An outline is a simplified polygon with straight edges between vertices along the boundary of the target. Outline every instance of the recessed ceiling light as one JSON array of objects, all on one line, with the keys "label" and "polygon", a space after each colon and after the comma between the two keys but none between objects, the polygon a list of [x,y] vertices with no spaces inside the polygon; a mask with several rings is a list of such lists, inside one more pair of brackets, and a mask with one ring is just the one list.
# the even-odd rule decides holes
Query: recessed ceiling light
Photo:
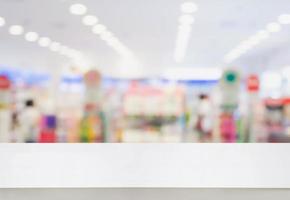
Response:
[{"label": "recessed ceiling light", "polygon": [[66,55],[68,52],[69,48],[65,46],[61,46],[60,51],[61,56],[62,55]]},{"label": "recessed ceiling light", "polygon": [[0,17],[0,27],[4,26],[6,23],[4,18],[2,17]]},{"label": "recessed ceiling light", "polygon": [[224,62],[229,63],[230,63],[234,60],[238,58],[240,55],[239,53],[235,51],[231,51],[230,53],[225,56],[224,61]]},{"label": "recessed ceiling light", "polygon": [[188,13],[188,14],[196,12],[198,9],[198,7],[195,3],[191,2],[186,2],[182,4],[181,5],[181,11],[184,13]]},{"label": "recessed ceiling light", "polygon": [[71,58],[74,58],[75,56],[75,52],[77,52],[73,49],[70,49],[70,47],[67,51],[67,56]]},{"label": "recessed ceiling light", "polygon": [[65,55],[71,58],[73,58],[74,57],[73,52],[75,50],[68,48],[64,53]]},{"label": "recessed ceiling light", "polygon": [[123,45],[119,47],[116,48],[118,49],[116,49],[118,53],[122,56],[129,58],[131,57],[132,59],[133,54],[125,47]]},{"label": "recessed ceiling light", "polygon": [[263,40],[263,39],[267,39],[269,37],[269,33],[267,31],[263,30],[262,30],[258,32],[256,36],[260,39]]},{"label": "recessed ceiling light", "polygon": [[283,14],[279,16],[278,19],[279,23],[284,24],[290,24],[290,14]]},{"label": "recessed ceiling light", "polygon": [[74,59],[82,59],[83,58],[83,54],[80,52],[76,50],[72,49],[71,52],[72,55]]},{"label": "recessed ceiling light", "polygon": [[281,27],[279,23],[273,22],[274,23],[269,23],[266,28],[268,28],[266,29],[270,32],[279,32],[281,29]]},{"label": "recessed ceiling light", "polygon": [[34,42],[38,40],[39,37],[37,33],[35,32],[27,32],[25,35],[25,39],[30,42]]},{"label": "recessed ceiling light", "polygon": [[41,37],[38,42],[38,44],[42,47],[48,47],[51,43],[51,42],[50,38],[46,37]]},{"label": "recessed ceiling light", "polygon": [[[183,47],[179,45],[180,46],[177,46],[175,51],[174,53],[174,57],[173,55],[175,62],[180,63],[184,60],[186,52],[186,47]],[[186,45],[185,42],[184,44]]]},{"label": "recessed ceiling light", "polygon": [[192,25],[190,24],[194,23],[194,17],[193,17],[190,15],[182,15],[181,17],[180,15],[179,22],[183,25]]},{"label": "recessed ceiling light", "polygon": [[178,28],[179,31],[183,33],[189,33],[192,29],[192,27],[188,25],[180,25]]},{"label": "recessed ceiling light", "polygon": [[60,50],[61,46],[60,43],[56,42],[52,42],[49,47],[51,51],[52,51],[56,52]]},{"label": "recessed ceiling light", "polygon": [[262,41],[266,39],[270,36],[271,33],[275,33],[278,32],[282,29],[281,24],[290,24],[290,15],[286,14],[282,14],[284,15],[280,15],[278,18],[279,23],[275,22],[270,23],[266,25],[266,28],[267,29],[258,31],[258,32],[247,39],[229,53],[225,56],[225,61],[227,62],[231,62],[236,59],[240,57],[241,55],[245,53],[253,47],[257,45]]},{"label": "recessed ceiling light", "polygon": [[75,15],[84,15],[87,11],[87,7],[85,5],[81,4],[74,4],[70,6],[70,12]]},{"label": "recessed ceiling light", "polygon": [[100,38],[103,40],[109,40],[112,36],[113,38],[113,34],[111,32],[107,31],[106,31],[102,33],[101,32]]},{"label": "recessed ceiling light", "polygon": [[[102,40],[106,41],[111,47],[119,53],[114,46],[114,45],[118,46],[122,46],[126,47],[120,42],[112,41],[109,40],[112,40],[113,34],[109,31],[107,29],[104,25],[100,24],[98,24],[98,20],[99,21],[97,17],[93,15],[86,15],[85,14],[87,13],[87,8],[85,5],[81,4],[74,4],[70,6],[70,11],[72,14],[79,15],[84,15],[82,18],[82,23],[87,26],[93,26],[91,30],[93,34],[99,34]],[[64,52],[65,52],[65,50],[61,51]]]},{"label": "recessed ceiling light", "polygon": [[71,57],[73,57],[75,59],[83,59],[84,58],[82,53],[74,49],[71,49],[70,53],[71,51]]},{"label": "recessed ceiling light", "polygon": [[95,25],[98,21],[98,18],[92,15],[87,15],[85,16],[84,16],[82,21],[84,25],[91,26]]},{"label": "recessed ceiling light", "polygon": [[100,34],[104,32],[105,30],[106,32],[106,27],[105,26],[101,24],[99,24],[95,25],[92,29],[93,33],[98,34]]},{"label": "recessed ceiling light", "polygon": [[175,49],[173,57],[175,61],[179,63],[183,61],[185,57],[190,37],[190,34],[192,27],[191,25],[194,23],[195,19],[192,15],[192,13],[196,12],[198,9],[197,5],[194,3],[189,1],[183,3],[180,8],[182,13],[178,20],[179,22],[178,31],[175,45]]},{"label": "recessed ceiling light", "polygon": [[245,52],[249,49],[248,48],[247,46],[240,46],[236,48],[236,50],[237,54],[241,55],[245,53],[247,53]]},{"label": "recessed ceiling light", "polygon": [[22,26],[18,25],[12,25],[11,27],[10,25],[9,32],[11,35],[19,35],[23,34],[24,30]]},{"label": "recessed ceiling light", "polygon": [[248,44],[252,46],[254,46],[258,44],[259,44],[260,40],[261,42],[260,38],[255,35],[251,37],[248,39]]},{"label": "recessed ceiling light", "polygon": [[241,48],[245,50],[250,50],[253,46],[254,45],[250,42],[248,41],[250,40],[247,40],[243,42],[239,45],[240,46],[237,48]]},{"label": "recessed ceiling light", "polygon": [[119,40],[115,37],[111,37],[108,41],[107,39],[107,44],[110,46],[116,47],[120,45],[120,44]]}]

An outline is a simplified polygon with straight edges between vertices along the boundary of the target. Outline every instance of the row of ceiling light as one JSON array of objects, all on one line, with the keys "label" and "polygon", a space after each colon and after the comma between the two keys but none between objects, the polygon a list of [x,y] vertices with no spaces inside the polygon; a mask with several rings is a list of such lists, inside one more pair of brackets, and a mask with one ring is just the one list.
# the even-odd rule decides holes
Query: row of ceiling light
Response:
[{"label": "row of ceiling light", "polygon": [[178,31],[175,46],[174,56],[174,60],[177,62],[182,62],[185,56],[188,45],[189,39],[190,39],[190,35],[192,28],[192,24],[194,23],[195,19],[193,16],[193,12],[194,13],[198,10],[198,6],[195,3],[191,2],[185,2],[183,3],[182,3],[180,8],[182,13],[178,20],[179,24],[178,27]]},{"label": "row of ceiling light", "polygon": [[74,15],[81,16],[82,16],[82,23],[86,26],[92,27],[91,28],[93,33],[97,35],[103,40],[107,43],[107,45],[114,49],[116,52],[122,56],[129,57],[127,56],[132,56],[132,52],[104,25],[100,23],[99,24],[99,20],[96,16],[88,14],[87,13],[87,8],[85,5],[77,3],[78,4],[72,4],[70,7],[70,13]]},{"label": "row of ceiling light", "polygon": [[272,22],[266,25],[265,29],[263,29],[259,31],[245,40],[246,41],[243,41],[236,47],[227,54],[224,58],[224,62],[228,64],[239,58],[260,43],[268,38],[269,38],[270,35],[281,31],[282,27],[282,25],[290,24],[290,14],[283,14],[278,17],[278,18],[277,22]]},{"label": "row of ceiling light", "polygon": [[[10,25],[8,29],[8,31],[11,35],[15,36],[19,36],[23,35],[25,40],[29,42],[37,42],[40,47],[44,47],[48,48],[53,52],[59,53],[60,55],[65,56],[71,59],[77,60],[81,59],[82,55],[82,53],[75,49],[69,47],[58,42],[54,41],[47,37],[41,36],[36,32],[31,31],[25,32],[24,27],[20,25]],[[6,20],[2,17],[0,17],[0,27],[2,27],[6,25]]]}]

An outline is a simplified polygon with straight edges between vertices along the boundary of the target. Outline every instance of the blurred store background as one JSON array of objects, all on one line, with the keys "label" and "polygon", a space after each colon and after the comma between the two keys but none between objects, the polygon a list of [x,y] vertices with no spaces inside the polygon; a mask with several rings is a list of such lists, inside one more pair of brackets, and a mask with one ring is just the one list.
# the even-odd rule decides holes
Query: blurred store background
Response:
[{"label": "blurred store background", "polygon": [[125,0],[121,1],[107,0],[52,0],[48,1],[30,0],[0,0],[0,142],[26,143],[83,142],[93,143],[98,142],[220,142],[233,143],[256,142],[290,142],[290,0],[217,0],[149,0],[143,1]]}]

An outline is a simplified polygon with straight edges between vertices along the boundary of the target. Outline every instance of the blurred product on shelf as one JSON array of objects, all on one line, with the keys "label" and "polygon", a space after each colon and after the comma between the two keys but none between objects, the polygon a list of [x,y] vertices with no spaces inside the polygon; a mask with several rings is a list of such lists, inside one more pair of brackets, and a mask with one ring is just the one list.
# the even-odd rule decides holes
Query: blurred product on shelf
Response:
[{"label": "blurred product on shelf", "polygon": [[265,138],[263,127],[263,118],[260,116],[263,116],[263,106],[260,102],[259,94],[260,86],[260,81],[258,76],[254,74],[252,74],[247,77],[246,81],[247,93],[248,100],[246,103],[247,107],[245,115],[245,141],[251,142],[260,141],[266,141]]},{"label": "blurred product on shelf", "polygon": [[240,73],[232,69],[227,69],[229,70],[225,70],[220,81],[221,100],[220,105],[220,112],[218,121],[219,123],[219,130],[218,130],[221,143],[222,142],[227,142],[231,143],[236,142],[245,142],[244,137],[245,137],[243,121],[243,116],[240,109],[240,90],[241,82]]},{"label": "blurred product on shelf", "polygon": [[101,81],[101,74],[96,70],[91,70],[84,75],[85,90],[84,113],[80,123],[80,142],[87,142],[91,143],[96,142],[105,142],[105,136],[106,132],[105,127],[105,119],[102,107],[102,97],[100,85]]},{"label": "blurred product on shelf", "polygon": [[46,115],[42,116],[40,124],[40,130],[39,135],[38,142],[43,143],[53,143],[57,141],[56,128],[57,130],[57,121],[56,116],[52,115]]},{"label": "blurred product on shelf", "polygon": [[[290,142],[290,101],[289,93],[280,92],[278,96],[277,89],[269,89],[270,85],[264,82],[263,74],[259,75],[255,74],[244,75],[234,69],[225,69],[219,79],[205,80],[168,80],[163,78],[147,79],[143,78],[137,79],[121,79],[104,77],[96,70],[89,70],[83,77],[80,73],[63,74],[57,82],[42,75],[36,75],[43,78],[29,81],[21,76],[16,78],[4,72],[0,77],[0,142],[39,143],[64,143],[135,142],[217,142],[232,143],[255,142]],[[287,92],[286,86],[280,85]]]},{"label": "blurred product on shelf", "polygon": [[11,82],[9,78],[8,77],[4,75],[0,75],[0,142],[10,142],[10,137],[9,132],[11,120],[10,115],[11,117],[11,111],[10,107],[11,101]]},{"label": "blurred product on shelf", "polygon": [[184,124],[182,119],[184,116],[184,90],[177,85],[166,87],[163,86],[155,87],[148,85],[142,85],[132,81],[124,96],[123,103],[123,107],[125,126],[123,132],[122,142],[127,142],[177,142],[182,141],[182,131]]}]

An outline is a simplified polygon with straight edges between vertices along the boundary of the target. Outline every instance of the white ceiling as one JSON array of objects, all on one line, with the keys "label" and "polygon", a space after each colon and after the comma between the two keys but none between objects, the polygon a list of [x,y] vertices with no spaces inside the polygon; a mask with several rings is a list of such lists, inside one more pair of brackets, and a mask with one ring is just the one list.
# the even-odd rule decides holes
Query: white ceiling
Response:
[{"label": "white ceiling", "polygon": [[[92,33],[89,27],[82,25],[80,17],[71,15],[68,7],[73,3],[84,3],[88,8],[88,12],[97,16],[134,54],[136,58],[146,71],[157,72],[167,67],[183,66],[188,67],[208,67],[225,66],[222,59],[227,53],[241,42],[261,29],[269,22],[276,21],[279,14],[290,13],[290,0],[197,0],[193,1],[199,6],[198,12],[194,14],[196,21],[193,26],[187,53],[184,62],[178,64],[174,62],[173,56],[177,31],[180,4],[186,0],[124,0],[120,1],[112,0],[6,0],[0,0],[0,15],[7,20],[7,25],[0,28],[0,65],[43,70],[44,69],[57,69],[68,60],[34,43],[27,43],[22,36],[12,36],[7,32],[10,24],[22,24],[26,30],[35,31],[83,52],[94,64],[101,68],[108,68],[119,71],[119,55],[97,36]],[[231,64],[247,71],[259,71],[269,68],[275,68],[290,64],[290,25],[284,25],[281,32],[274,35]]]}]

